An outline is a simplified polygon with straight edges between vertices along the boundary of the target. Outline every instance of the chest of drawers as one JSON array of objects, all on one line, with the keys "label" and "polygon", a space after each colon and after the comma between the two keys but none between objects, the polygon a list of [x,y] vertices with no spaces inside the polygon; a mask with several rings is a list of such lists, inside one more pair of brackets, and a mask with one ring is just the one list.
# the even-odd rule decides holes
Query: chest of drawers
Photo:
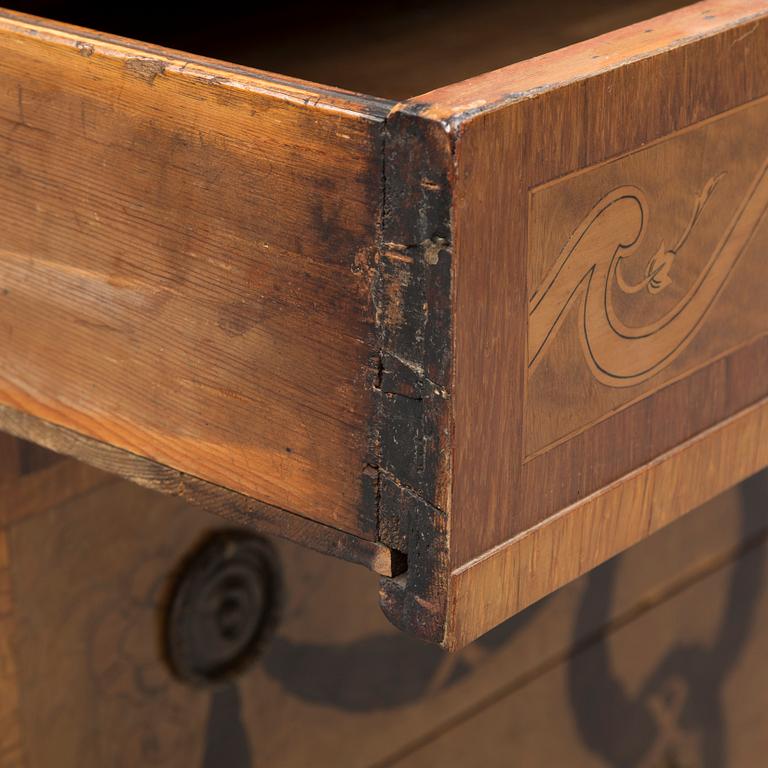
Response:
[{"label": "chest of drawers", "polygon": [[[329,18],[308,7],[249,19],[98,17],[74,5],[39,4],[31,10],[109,31],[99,32],[10,11],[0,15],[0,429],[186,499],[238,522],[371,567],[381,575],[381,607],[396,625],[434,643],[457,649],[517,612],[768,464],[768,260],[768,4],[763,0],[720,0],[689,5],[650,2],[511,9],[503,4],[407,6],[384,18],[358,10]],[[116,36],[120,33],[175,46],[171,49]],[[230,63],[175,49],[185,48],[238,62]]]}]

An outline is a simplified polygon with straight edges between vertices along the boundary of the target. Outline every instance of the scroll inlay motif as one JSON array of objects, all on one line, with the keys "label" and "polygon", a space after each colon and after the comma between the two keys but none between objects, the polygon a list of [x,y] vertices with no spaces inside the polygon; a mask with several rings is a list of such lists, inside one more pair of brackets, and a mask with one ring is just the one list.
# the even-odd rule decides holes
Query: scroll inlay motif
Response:
[{"label": "scroll inlay motif", "polygon": [[585,428],[675,379],[768,332],[768,108],[764,100],[685,130],[635,152],[532,190],[530,201],[529,272],[528,379],[525,436],[528,456]]}]

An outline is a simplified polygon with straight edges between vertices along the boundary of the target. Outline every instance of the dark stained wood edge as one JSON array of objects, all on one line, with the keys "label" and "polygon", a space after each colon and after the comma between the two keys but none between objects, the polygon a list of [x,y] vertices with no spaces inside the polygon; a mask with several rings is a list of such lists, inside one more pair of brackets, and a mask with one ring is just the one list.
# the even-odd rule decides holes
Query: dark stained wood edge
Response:
[{"label": "dark stained wood edge", "polygon": [[441,642],[445,626],[448,568],[448,507],[451,467],[452,285],[453,277],[451,227],[453,156],[451,140],[439,124],[403,109],[395,108],[385,124],[384,181],[384,207],[379,255],[373,286],[380,359],[377,418],[371,434],[371,482],[376,488],[370,494],[377,505],[380,541],[408,554],[407,572],[396,580],[382,579],[380,594],[382,608],[389,619],[402,630],[434,642]]},{"label": "dark stained wood edge", "polygon": [[[117,36],[5,9],[0,7],[0,29],[4,22],[13,22],[15,32],[21,30],[31,37],[54,40],[60,44],[67,40],[85,56],[91,55],[96,48],[107,48],[113,55],[116,49],[122,49],[127,54],[134,52],[148,59],[150,70],[152,65],[169,69],[183,69],[185,74],[214,80],[219,84],[229,84],[273,96],[282,100],[295,101],[319,109],[350,112],[379,122],[383,120],[395,103],[391,100],[370,96],[263,71]],[[84,40],[92,41],[92,48]]]},{"label": "dark stained wood edge", "polygon": [[462,123],[482,114],[609,71],[695,42],[759,20],[768,15],[768,8],[762,0],[719,0],[715,3],[705,0],[639,23],[633,24],[570,46],[413,97],[408,103],[424,115],[440,122],[449,130],[459,130]]},{"label": "dark stained wood edge", "polygon": [[6,406],[0,406],[0,430],[33,442],[58,453],[70,456],[103,471],[119,475],[150,489],[181,498],[229,521],[265,534],[285,538],[319,552],[362,565],[383,576],[395,576],[404,569],[404,557],[386,546],[363,539],[245,496],[123,450],[44,421]]}]

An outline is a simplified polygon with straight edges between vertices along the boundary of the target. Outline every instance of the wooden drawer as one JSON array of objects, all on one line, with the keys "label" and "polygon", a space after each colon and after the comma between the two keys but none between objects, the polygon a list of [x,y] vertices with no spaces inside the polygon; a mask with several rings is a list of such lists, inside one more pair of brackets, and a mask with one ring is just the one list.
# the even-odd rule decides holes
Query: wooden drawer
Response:
[{"label": "wooden drawer", "polygon": [[[319,12],[303,4],[255,18],[125,11],[89,11],[74,4],[16,3],[15,7],[105,30],[99,33],[10,11],[0,13],[0,423],[4,430],[189,500],[235,520],[366,565],[381,574],[381,606],[396,625],[445,647],[458,648],[513,614],[768,464],[768,304],[764,290],[768,273],[768,1],[720,0],[678,8],[680,1],[593,2],[533,8],[500,3],[395,5],[389,18],[367,11]],[[112,35],[121,34],[236,61],[229,64]]]}]

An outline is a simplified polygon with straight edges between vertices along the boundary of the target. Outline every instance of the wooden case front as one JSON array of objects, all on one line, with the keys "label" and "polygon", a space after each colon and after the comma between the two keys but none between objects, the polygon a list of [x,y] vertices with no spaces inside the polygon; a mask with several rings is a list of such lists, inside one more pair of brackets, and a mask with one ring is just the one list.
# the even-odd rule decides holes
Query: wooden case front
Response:
[{"label": "wooden case front", "polygon": [[766,304],[768,229],[768,7],[760,2],[702,3],[457,86],[425,96],[423,114],[448,122],[455,136],[456,176],[454,193],[455,445],[450,534],[451,585],[448,605],[449,643],[461,643],[668,522],[697,503],[763,467],[768,460],[763,444],[768,390],[768,311]]}]

